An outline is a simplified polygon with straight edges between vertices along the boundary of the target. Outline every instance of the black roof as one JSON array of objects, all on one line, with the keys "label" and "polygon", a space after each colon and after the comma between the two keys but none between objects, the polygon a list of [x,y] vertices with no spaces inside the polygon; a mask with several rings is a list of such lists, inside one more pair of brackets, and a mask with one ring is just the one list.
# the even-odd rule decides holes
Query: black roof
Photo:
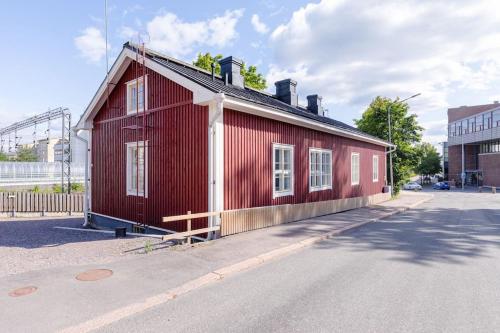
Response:
[{"label": "black roof", "polygon": [[[295,115],[329,125],[333,127],[372,139],[386,142],[385,141],[364,132],[354,127],[328,117],[317,115],[307,111],[307,109],[299,106],[295,107],[288,104],[267,93],[248,88],[244,88],[230,84],[226,85],[223,79],[217,74],[212,80],[212,76],[209,72],[173,58],[161,54],[148,49],[146,49],[146,54],[148,58],[208,89],[215,92],[221,92],[229,96],[266,106]],[[136,47],[132,43],[127,43],[123,46],[136,51]]]}]

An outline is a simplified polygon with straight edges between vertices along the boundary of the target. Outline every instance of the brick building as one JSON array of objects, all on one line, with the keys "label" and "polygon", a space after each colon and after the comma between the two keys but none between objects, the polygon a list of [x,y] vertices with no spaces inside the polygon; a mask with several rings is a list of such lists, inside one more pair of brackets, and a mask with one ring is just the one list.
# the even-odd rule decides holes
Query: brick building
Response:
[{"label": "brick building", "polygon": [[450,180],[461,181],[463,171],[466,185],[485,186],[500,186],[500,103],[496,101],[491,104],[471,106],[464,106],[448,109],[448,160],[449,173],[448,177]]}]

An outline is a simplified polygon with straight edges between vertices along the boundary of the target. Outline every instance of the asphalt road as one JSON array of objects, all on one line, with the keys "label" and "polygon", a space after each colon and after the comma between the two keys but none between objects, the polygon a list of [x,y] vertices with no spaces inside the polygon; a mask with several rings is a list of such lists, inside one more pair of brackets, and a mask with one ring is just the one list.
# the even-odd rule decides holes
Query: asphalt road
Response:
[{"label": "asphalt road", "polygon": [[184,295],[173,301],[102,328],[103,332],[365,332],[500,332],[500,195],[451,192],[439,192],[433,200],[415,209],[380,222],[374,223],[250,271],[244,272],[220,282]]}]

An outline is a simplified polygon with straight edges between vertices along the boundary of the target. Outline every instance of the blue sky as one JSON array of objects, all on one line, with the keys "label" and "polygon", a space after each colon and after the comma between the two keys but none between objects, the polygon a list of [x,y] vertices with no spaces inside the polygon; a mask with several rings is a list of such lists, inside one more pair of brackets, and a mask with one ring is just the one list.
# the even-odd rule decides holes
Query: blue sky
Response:
[{"label": "blue sky", "polygon": [[[445,139],[446,109],[451,106],[484,104],[500,98],[500,10],[496,1],[480,0],[474,2],[466,1],[348,1],[334,0],[309,3],[305,1],[126,1],[108,0],[110,59],[115,58],[124,42],[140,33],[150,47],[187,61],[192,61],[197,52],[209,52],[240,57],[250,64],[257,64],[268,79],[271,92],[275,80],[291,77],[297,80],[300,99],[313,92],[322,95],[332,117],[348,123],[357,118],[375,96],[405,97],[421,91],[422,96],[411,102],[412,111],[418,114],[420,122],[426,127],[425,139],[434,143]],[[3,78],[0,82],[0,127],[55,106],[68,106],[77,120],[105,75],[103,1],[46,1],[9,2],[9,10],[0,11],[0,29],[3,33],[4,46],[0,58],[4,65]]]}]

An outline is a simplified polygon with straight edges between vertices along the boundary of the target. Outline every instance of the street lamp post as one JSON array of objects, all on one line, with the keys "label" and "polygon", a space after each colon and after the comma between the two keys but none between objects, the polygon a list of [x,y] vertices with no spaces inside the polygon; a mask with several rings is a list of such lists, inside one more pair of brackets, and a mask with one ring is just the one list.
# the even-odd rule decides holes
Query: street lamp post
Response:
[{"label": "street lamp post", "polygon": [[[391,115],[391,111],[392,105],[396,102],[394,101],[389,104],[387,112],[388,112],[388,135],[389,143],[393,144],[392,143],[392,132]],[[392,154],[393,150],[389,151],[390,172],[391,193],[391,196],[395,195],[394,194],[393,170]],[[418,93],[416,94],[397,102],[402,103],[408,100],[416,97],[422,94]]]}]

